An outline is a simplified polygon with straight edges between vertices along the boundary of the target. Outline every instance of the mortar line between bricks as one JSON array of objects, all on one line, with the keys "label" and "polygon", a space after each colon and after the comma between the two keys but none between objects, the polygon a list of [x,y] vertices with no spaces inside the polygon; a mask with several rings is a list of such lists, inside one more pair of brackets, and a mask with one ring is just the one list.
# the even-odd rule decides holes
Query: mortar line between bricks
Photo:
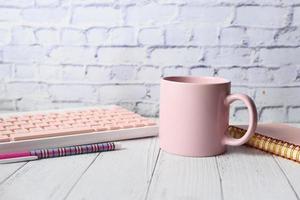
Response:
[{"label": "mortar line between bricks", "polygon": [[[152,82],[143,82],[145,81],[137,82],[113,82],[109,83],[83,82],[63,82],[55,81],[51,82],[37,81],[30,81],[24,80],[26,81],[16,80],[18,81],[14,81],[6,82],[6,84],[15,83],[32,83],[43,84],[53,86],[68,85],[81,86],[79,85],[88,86],[133,86],[154,85],[158,85],[161,83],[157,82],[158,83]],[[242,87],[251,89],[266,88],[299,88],[300,86],[300,82],[296,85],[266,85],[260,84],[262,85],[256,84],[258,85],[248,84],[231,84],[232,87]]]}]

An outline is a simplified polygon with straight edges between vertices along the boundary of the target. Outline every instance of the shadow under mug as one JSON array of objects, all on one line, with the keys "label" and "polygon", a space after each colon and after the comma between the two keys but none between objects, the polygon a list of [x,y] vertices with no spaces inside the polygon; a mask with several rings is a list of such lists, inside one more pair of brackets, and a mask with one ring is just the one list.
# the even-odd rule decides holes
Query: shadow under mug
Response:
[{"label": "shadow under mug", "polygon": [[[161,149],[167,152],[185,156],[201,157],[204,156],[212,156],[224,153],[226,149],[226,145],[238,146],[247,142],[254,133],[257,125],[257,114],[256,107],[253,101],[249,96],[242,94],[230,94],[231,82],[225,79],[217,77],[203,77],[181,76],[176,76],[172,77],[166,77],[161,79],[160,94],[160,120],[159,141]],[[236,100],[242,100],[248,109],[249,115],[249,123],[247,132],[241,139],[234,139],[228,135],[227,130],[229,123],[229,105]]]}]

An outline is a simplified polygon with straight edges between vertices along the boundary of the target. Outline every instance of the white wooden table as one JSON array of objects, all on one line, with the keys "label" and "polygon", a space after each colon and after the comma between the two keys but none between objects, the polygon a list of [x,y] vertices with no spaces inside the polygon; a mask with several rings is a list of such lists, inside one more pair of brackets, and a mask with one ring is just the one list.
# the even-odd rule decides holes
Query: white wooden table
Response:
[{"label": "white wooden table", "polygon": [[102,199],[107,200],[114,199],[118,200],[133,199],[143,200],[150,199],[158,200],[163,199],[226,199],[230,200],[251,199],[273,199],[299,199],[300,193],[300,164],[253,149],[245,146],[229,148],[227,153],[216,157],[198,158],[191,158],[172,155],[159,150],[157,138],[150,138],[122,142],[125,149],[113,152],[98,153],[33,161],[29,162],[0,165],[0,200],[12,200],[17,199],[24,200],[35,199],[39,200],[50,199],[58,200],[63,199],[75,200],[80,199]]}]

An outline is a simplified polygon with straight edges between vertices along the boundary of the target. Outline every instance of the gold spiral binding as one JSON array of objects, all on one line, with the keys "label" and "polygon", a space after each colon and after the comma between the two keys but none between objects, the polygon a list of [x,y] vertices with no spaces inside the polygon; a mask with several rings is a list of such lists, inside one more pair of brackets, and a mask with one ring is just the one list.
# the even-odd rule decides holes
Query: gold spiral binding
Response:
[{"label": "gold spiral binding", "polygon": [[[300,163],[300,146],[272,138],[273,137],[264,136],[258,133],[255,133],[246,144],[248,145],[267,152],[270,153],[295,161],[299,163]],[[230,135],[235,138],[239,138],[243,136],[244,135],[246,131],[243,129],[237,127],[231,126],[230,126],[228,130]]]}]

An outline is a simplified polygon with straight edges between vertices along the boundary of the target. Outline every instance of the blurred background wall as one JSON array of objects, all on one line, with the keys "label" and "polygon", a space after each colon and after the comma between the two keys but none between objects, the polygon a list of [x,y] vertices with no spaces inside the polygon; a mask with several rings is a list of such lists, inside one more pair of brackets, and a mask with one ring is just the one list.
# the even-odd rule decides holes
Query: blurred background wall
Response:
[{"label": "blurred background wall", "polygon": [[[8,0],[0,0],[0,108],[2,112],[11,111],[59,108],[103,104],[119,104],[147,116],[158,116],[159,102],[159,81],[162,76],[175,75],[202,75],[226,77],[232,81],[233,92],[244,92],[256,100],[260,121],[300,122],[300,0]],[[247,121],[247,113],[242,103],[235,103],[231,111],[232,121]]]}]

